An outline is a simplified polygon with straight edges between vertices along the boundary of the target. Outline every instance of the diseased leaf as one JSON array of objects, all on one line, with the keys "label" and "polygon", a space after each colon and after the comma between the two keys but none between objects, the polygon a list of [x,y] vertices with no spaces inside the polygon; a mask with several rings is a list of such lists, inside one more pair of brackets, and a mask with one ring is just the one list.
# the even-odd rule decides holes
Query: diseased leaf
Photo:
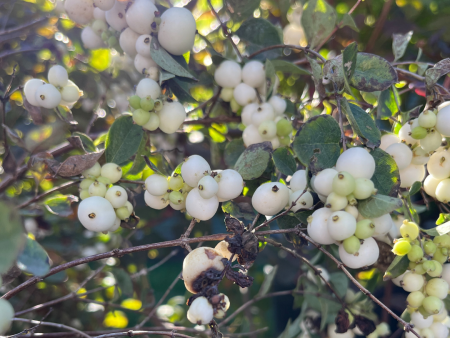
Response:
[{"label": "diseased leaf", "polygon": [[270,142],[264,142],[262,143],[254,144],[248,147],[240,156],[237,161],[235,165],[235,170],[239,172],[244,180],[251,180],[255,179],[259,177],[263,174],[267,167],[271,158],[272,146]]},{"label": "diseased leaf", "polygon": [[350,14],[346,13],[345,13],[342,18],[341,22],[342,26],[343,27],[347,26],[354,30],[354,31],[359,32],[359,30],[354,20]]},{"label": "diseased leaf", "polygon": [[394,62],[400,59],[404,54],[406,50],[408,44],[413,34],[413,31],[409,31],[408,33],[404,34],[393,34],[393,42],[392,47],[394,54],[395,57]]},{"label": "diseased leaf", "polygon": [[388,154],[380,148],[377,148],[370,152],[375,161],[376,166],[374,174],[371,179],[373,182],[379,194],[393,196],[393,197],[397,196],[400,185],[400,180],[399,171],[396,163],[394,159]]},{"label": "diseased leaf", "polygon": [[344,77],[343,75],[346,90],[351,94],[351,89],[349,83],[349,79],[351,79],[355,70],[358,50],[356,42],[353,42],[345,48],[342,54],[343,55],[342,59],[344,72],[343,73]]},{"label": "diseased leaf", "polygon": [[26,243],[24,248],[17,258],[17,264],[20,269],[27,272],[40,277],[46,275],[50,269],[50,262],[49,257],[47,253],[43,248],[36,240],[32,239],[25,235],[23,235],[26,239],[25,238]]},{"label": "diseased leaf", "polygon": [[258,293],[255,297],[260,297],[266,295],[269,291],[272,285],[278,269],[278,266],[274,266],[270,272],[266,275],[260,289]]},{"label": "diseased leaf", "polygon": [[0,264],[0,274],[7,272],[16,259],[25,242],[25,240],[22,222],[15,206],[8,203],[0,202],[0,215],[2,215],[2,222],[0,222]]},{"label": "diseased leaf", "polygon": [[290,62],[282,60],[271,60],[272,64],[275,69],[275,71],[277,71],[285,73],[301,75],[312,75],[309,71],[302,68]]},{"label": "diseased leaf", "polygon": [[381,142],[381,135],[380,131],[376,125],[375,121],[371,117],[371,116],[359,107],[353,104],[349,103],[345,98],[341,98],[341,102],[342,110],[345,115],[350,123],[352,128],[357,135],[365,141],[366,146],[372,149],[379,146]]},{"label": "diseased leaf", "polygon": [[288,176],[294,174],[296,170],[296,164],[294,156],[291,153],[288,148],[284,147],[282,147],[275,150],[272,155],[276,168],[283,174]]},{"label": "diseased leaf", "polygon": [[305,32],[309,47],[313,48],[317,46],[327,38],[331,34],[335,27],[337,15],[333,7],[328,4],[326,0],[311,0],[307,2],[307,7],[304,11],[301,18],[301,22]]},{"label": "diseased leaf", "polygon": [[384,282],[385,281],[396,278],[397,277],[403,274],[408,268],[409,264],[409,260],[406,254],[403,256],[396,256],[388,268],[383,277]]},{"label": "diseased leaf", "polygon": [[68,217],[73,215],[73,210],[71,204],[78,201],[78,197],[71,195],[57,195],[59,196],[52,197],[48,199],[44,202],[45,208],[51,213],[63,217]]},{"label": "diseased leaf", "polygon": [[[242,41],[248,45],[246,49],[249,54],[253,53],[267,47],[275,45],[282,44],[282,39],[276,27],[272,25],[269,21],[261,18],[252,18],[245,20],[236,33]],[[255,59],[263,60],[277,58],[281,53],[281,49],[275,49],[258,54]]]},{"label": "diseased leaf", "polygon": [[165,50],[159,43],[156,37],[153,37],[150,46],[150,50],[152,59],[164,70],[177,76],[193,79],[196,78],[186,69],[178,62],[174,58],[174,57]]},{"label": "diseased leaf", "polygon": [[105,144],[106,152],[105,150],[106,162],[110,163],[111,162],[119,165],[130,159],[138,150],[143,135],[143,131],[141,127],[133,123],[133,118],[129,115],[122,115],[116,119],[110,128],[106,138]]},{"label": "diseased leaf", "polygon": [[308,120],[300,129],[293,143],[293,148],[298,158],[303,165],[310,167],[311,171],[316,172],[326,168],[330,168],[334,166],[340,154],[340,148],[341,134],[339,126],[333,117],[326,115],[318,115]]},{"label": "diseased leaf", "polygon": [[429,69],[425,72],[425,79],[427,87],[431,87],[435,85],[439,79],[441,77],[446,74],[450,72],[450,58],[445,58],[447,59],[442,60],[434,65],[435,66]]},{"label": "diseased leaf", "polygon": [[227,144],[224,151],[224,158],[225,164],[229,167],[234,167],[235,164],[240,156],[245,150],[245,146],[242,138],[238,138],[240,139],[235,139],[227,143]]},{"label": "diseased leaf", "polygon": [[315,88],[318,92],[321,98],[326,96],[326,93],[324,85],[322,80],[323,70],[322,72],[322,67],[317,61],[315,58],[311,57],[307,54],[306,57],[309,62],[310,66],[311,66]]},{"label": "diseased leaf", "polygon": [[133,295],[133,285],[130,277],[126,271],[122,269],[118,268],[113,268],[111,272],[112,272],[115,278],[117,284],[123,294],[130,297]]},{"label": "diseased leaf", "polygon": [[380,119],[388,119],[393,116],[398,112],[398,108],[395,99],[393,91],[389,88],[390,89],[383,90],[380,94],[378,99],[377,114],[377,118]]},{"label": "diseased leaf", "polygon": [[103,154],[104,150],[97,153],[91,153],[80,155],[75,155],[68,158],[61,164],[53,160],[43,160],[48,164],[50,169],[53,171],[54,175],[58,175],[62,177],[67,177],[78,176],[84,171],[92,167],[99,159]]},{"label": "diseased leaf", "polygon": [[389,213],[402,206],[402,202],[401,199],[384,195],[378,194],[374,196],[372,196],[367,199],[359,201],[358,206],[358,210],[363,217],[371,219],[372,218],[376,218]]}]

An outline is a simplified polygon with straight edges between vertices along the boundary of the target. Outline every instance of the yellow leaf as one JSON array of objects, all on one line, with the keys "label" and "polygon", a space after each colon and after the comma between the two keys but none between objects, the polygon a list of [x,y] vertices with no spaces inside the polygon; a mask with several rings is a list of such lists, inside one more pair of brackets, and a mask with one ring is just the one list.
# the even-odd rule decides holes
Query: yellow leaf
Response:
[{"label": "yellow leaf", "polygon": [[93,67],[95,69],[101,72],[105,70],[110,66],[111,58],[110,52],[109,49],[99,49],[91,51],[91,56],[89,61],[89,65]]}]

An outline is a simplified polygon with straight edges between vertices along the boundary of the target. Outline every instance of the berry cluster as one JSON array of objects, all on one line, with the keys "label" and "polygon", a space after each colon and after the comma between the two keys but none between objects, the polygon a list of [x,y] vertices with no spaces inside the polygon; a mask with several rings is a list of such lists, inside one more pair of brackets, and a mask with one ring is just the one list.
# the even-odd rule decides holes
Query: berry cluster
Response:
[{"label": "berry cluster", "polygon": [[246,146],[270,140],[274,149],[290,144],[290,139],[293,129],[290,121],[283,115],[286,109],[286,101],[278,96],[273,96],[266,102],[261,102],[261,96],[265,97],[266,85],[266,78],[264,64],[259,61],[251,61],[245,64],[242,69],[238,63],[228,60],[221,63],[215,71],[214,77],[217,84],[222,87],[221,97],[225,102],[229,102],[234,113],[243,107],[241,114],[242,122],[246,128],[243,133],[243,141]]},{"label": "berry cluster", "polygon": [[111,163],[107,163],[102,166],[97,162],[94,166],[83,172],[84,179],[80,183],[80,197],[82,200],[78,208],[78,216],[79,220],[86,229],[97,232],[116,231],[120,226],[122,220],[126,222],[133,213],[133,206],[128,200],[128,195],[125,189],[119,186],[113,184],[118,182],[122,176],[122,170],[117,164]]},{"label": "berry cluster", "polygon": [[76,85],[75,83],[68,79],[68,74],[65,68],[59,65],[55,65],[50,68],[48,74],[48,83],[40,79],[32,79],[27,81],[24,86],[24,94],[27,101],[34,106],[50,109],[54,109],[59,105],[72,106],[77,102],[82,93]]},{"label": "berry cluster", "polygon": [[241,194],[244,184],[242,177],[237,171],[231,169],[210,171],[212,170],[206,160],[200,156],[196,155],[192,155],[184,161],[181,167],[181,175],[175,173],[169,178],[158,174],[154,174],[148,177],[145,183],[146,190],[144,198],[147,205],[155,209],[164,209],[169,203],[174,210],[186,210],[189,215],[198,220],[209,220],[214,216],[218,208],[220,202],[228,201],[237,197]]},{"label": "berry cluster", "polygon": [[[200,247],[190,252],[184,259],[183,264],[182,276],[187,290],[195,295],[204,292],[208,287],[207,278],[207,273],[220,275],[224,271],[225,267],[223,259],[228,257],[222,256],[219,250],[208,247]],[[191,302],[187,315],[188,320],[194,324],[201,325],[205,325],[210,323],[214,317],[220,319],[225,317],[226,312],[230,306],[229,298],[225,294],[214,292],[209,295],[206,291],[205,295],[197,297]],[[231,252],[227,251],[227,255],[232,256]],[[222,251],[227,249],[224,245]]]},{"label": "berry cluster", "polygon": [[133,119],[136,124],[142,126],[145,130],[154,131],[159,127],[162,132],[169,134],[174,133],[181,125],[184,121],[186,114],[185,110],[182,104],[171,99],[164,99],[161,95],[161,89],[157,82],[149,78],[143,78],[138,84],[136,88],[136,95],[129,98],[129,102],[133,115]]},{"label": "berry cluster", "polygon": [[[434,240],[428,239],[420,238],[420,230],[417,224],[406,220],[401,224],[400,231],[402,238],[394,240],[394,246],[392,251],[399,256],[403,256],[407,255],[409,261],[409,270],[397,278],[394,282],[400,285],[405,291],[410,292],[407,298],[407,309],[411,316],[411,322],[422,337],[446,338],[449,332],[448,328],[442,323],[447,317],[447,313],[443,300],[448,296],[450,276],[450,264],[444,264],[448,259],[448,251],[450,248],[450,236],[447,234],[434,237]],[[407,332],[406,336],[410,337]]]}]

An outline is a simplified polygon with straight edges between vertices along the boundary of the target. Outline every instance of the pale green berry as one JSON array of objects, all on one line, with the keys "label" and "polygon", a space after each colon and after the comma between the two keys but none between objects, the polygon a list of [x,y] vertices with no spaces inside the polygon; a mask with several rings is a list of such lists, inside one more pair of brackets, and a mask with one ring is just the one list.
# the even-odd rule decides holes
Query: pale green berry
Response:
[{"label": "pale green berry", "polygon": [[233,94],[234,88],[222,88],[220,95],[220,98],[225,102],[230,102],[233,98]]},{"label": "pale green berry", "polygon": [[238,111],[241,107],[237,102],[233,96],[233,100],[232,98],[230,102],[230,107],[232,111],[233,113],[234,111],[234,113]]},{"label": "pale green berry", "polygon": [[427,273],[432,272],[436,270],[436,266],[433,261],[429,260],[423,262],[422,265],[424,269]]},{"label": "pale green berry", "polygon": [[343,241],[343,245],[346,252],[350,254],[354,254],[358,252],[360,248],[360,239],[355,236],[351,236]]},{"label": "pale green berry", "polygon": [[169,195],[169,200],[176,205],[178,205],[184,202],[184,196],[181,192],[177,191],[172,191]]},{"label": "pale green berry", "polygon": [[427,255],[433,255],[436,251],[437,247],[435,243],[434,242],[430,240],[426,240],[423,244],[423,246],[424,250]]},{"label": "pale green berry", "polygon": [[442,264],[444,264],[448,259],[448,250],[445,248],[437,248],[436,251],[433,256],[433,260],[434,260]]},{"label": "pale green berry", "polygon": [[90,186],[89,188],[89,192],[90,196],[96,196],[105,197],[105,196],[107,189],[106,185],[105,184],[98,181],[94,181]]},{"label": "pale green berry", "polygon": [[443,279],[439,278],[434,278],[430,280],[429,280],[425,288],[426,293],[430,296],[434,296],[440,299],[444,299],[447,297],[449,290],[449,286],[447,282]]},{"label": "pale green berry", "polygon": [[356,227],[355,236],[359,238],[360,239],[365,239],[373,236],[375,230],[375,226],[370,219],[365,219],[358,222],[357,221]]},{"label": "pale green berry", "polygon": [[411,137],[414,139],[422,139],[426,137],[428,132],[427,131],[425,128],[418,126],[420,127],[415,127],[411,132]]},{"label": "pale green berry", "polygon": [[333,179],[332,184],[332,188],[334,192],[342,196],[346,196],[352,194],[355,188],[355,180],[352,175],[347,172],[343,171],[337,174]]},{"label": "pale green berry", "polygon": [[121,220],[127,220],[130,216],[131,214],[126,205],[115,210],[116,216]]},{"label": "pale green berry", "polygon": [[106,177],[101,176],[97,178],[97,182],[98,181],[106,185],[108,185],[112,184],[111,180],[110,179]]},{"label": "pale green berry", "polygon": [[277,133],[278,136],[283,137],[287,136],[291,134],[293,130],[292,123],[286,119],[283,118],[279,120],[276,125]]},{"label": "pale green berry", "polygon": [[136,109],[133,113],[133,120],[137,125],[142,126],[143,126],[149,121],[150,117],[150,113],[142,109]]},{"label": "pale green berry", "polygon": [[286,137],[280,137],[278,138],[280,142],[280,145],[283,146],[289,146],[291,142],[291,140],[289,136],[284,136]]},{"label": "pale green berry", "polygon": [[101,176],[109,179],[111,182],[113,184],[117,182],[121,179],[122,175],[122,171],[121,167],[114,163],[105,163],[101,168]]},{"label": "pale green berry", "polygon": [[89,197],[91,197],[90,193],[89,195],[89,190],[87,189],[82,189],[84,190],[80,190],[80,195],[79,195],[81,200],[83,200]]},{"label": "pale green berry", "polygon": [[450,248],[450,236],[447,234],[443,234],[445,235],[436,236],[433,240],[433,241],[436,245],[441,247]]},{"label": "pale green berry", "polygon": [[422,248],[418,245],[412,245],[411,249],[408,254],[408,259],[412,262],[420,262],[424,255]]},{"label": "pale green berry", "polygon": [[331,210],[336,211],[344,209],[348,204],[348,199],[344,196],[339,195],[334,192],[331,192],[328,196],[326,200],[325,206],[328,208],[331,208]]},{"label": "pale green berry", "polygon": [[437,117],[432,111],[428,110],[426,110],[419,115],[418,120],[419,126],[425,128],[432,128],[436,125]]},{"label": "pale green berry", "polygon": [[142,127],[147,130],[152,131],[156,130],[159,127],[160,123],[160,119],[158,115],[156,113],[150,112],[150,117],[146,124],[145,123]]},{"label": "pale green berry", "polygon": [[407,298],[407,304],[412,307],[414,308],[418,308],[422,305],[424,298],[425,300],[425,295],[420,291],[415,291],[411,293],[410,293]]},{"label": "pale green berry", "polygon": [[178,191],[183,188],[184,182],[180,174],[175,174],[169,178],[168,185],[169,189],[176,191]]},{"label": "pale green berry", "polygon": [[131,107],[136,110],[141,108],[140,104],[141,98],[137,95],[132,95],[128,100]]},{"label": "pale green berry", "polygon": [[161,100],[157,99],[158,100],[154,100],[154,109],[155,111],[159,111],[162,110],[163,106],[163,102]]},{"label": "pale green berry", "polygon": [[435,264],[435,269],[432,271],[427,271],[428,275],[432,277],[440,277],[442,274],[443,267],[442,264],[435,260],[430,261]]},{"label": "pale green berry", "polygon": [[357,200],[355,196],[353,195],[355,194],[350,194],[346,196],[347,200],[348,200],[348,204],[351,206],[353,206],[357,205]]},{"label": "pale green berry", "polygon": [[420,275],[424,275],[426,272],[426,271],[423,266],[423,264],[418,264],[412,269],[410,270],[415,273]]},{"label": "pale green berry", "polygon": [[372,194],[376,192],[376,190],[374,186],[374,184],[370,179],[364,178],[357,178],[355,181],[355,188],[353,192],[353,194],[357,199],[361,200],[369,198]]},{"label": "pale green berry", "polygon": [[82,172],[82,175],[87,178],[94,179],[94,180],[99,176],[101,175],[101,167],[99,163],[97,162],[90,168]]},{"label": "pale green berry", "polygon": [[140,100],[140,106],[143,110],[148,112],[152,110],[153,110],[154,106],[154,102],[152,98],[149,96],[145,97]]},{"label": "pale green berry", "polygon": [[411,240],[414,240],[418,237],[419,233],[419,228],[417,224],[413,222],[408,222],[406,219],[400,227],[400,232],[403,238],[407,238]]},{"label": "pale green berry", "polygon": [[441,310],[443,306],[443,304],[442,300],[434,296],[427,296],[423,301],[422,305],[425,310],[431,315],[433,315],[438,314]]},{"label": "pale green berry", "polygon": [[89,189],[90,185],[95,182],[94,181],[93,179],[83,179],[80,183],[80,189],[85,190],[85,189]]}]

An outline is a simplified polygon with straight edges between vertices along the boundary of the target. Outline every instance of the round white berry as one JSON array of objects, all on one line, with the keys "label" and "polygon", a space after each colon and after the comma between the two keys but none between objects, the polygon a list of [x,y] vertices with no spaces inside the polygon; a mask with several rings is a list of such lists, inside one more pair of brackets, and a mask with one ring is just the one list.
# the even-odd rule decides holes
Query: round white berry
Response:
[{"label": "round white berry", "polygon": [[107,189],[105,184],[101,182],[97,181],[94,181],[89,187],[88,191],[90,196],[96,196],[105,197],[105,196]]},{"label": "round white berry", "polygon": [[79,204],[78,209],[78,219],[86,229],[93,231],[99,232],[106,231],[113,226],[116,220],[116,215],[113,207],[109,201],[102,197],[98,196],[94,196],[85,199]]},{"label": "round white berry", "polygon": [[142,126],[144,130],[145,129],[151,131],[153,131],[157,129],[159,127],[160,123],[160,119],[158,115],[156,113],[150,112],[150,117],[147,123]]},{"label": "round white berry", "polygon": [[57,107],[61,101],[61,93],[57,90],[55,86],[51,84],[45,84],[43,85],[38,87],[35,94],[35,99],[38,103],[39,106],[49,109],[52,109]]},{"label": "round white berry", "polygon": [[412,128],[412,124],[416,121],[418,127],[418,123],[417,120],[418,119],[414,120],[404,124],[399,131],[399,133],[398,135],[401,141],[405,142],[408,145],[413,145],[417,144],[419,140],[412,138],[411,133]]},{"label": "round white berry", "polygon": [[443,179],[438,179],[434,177],[434,176],[430,174],[425,179],[423,185],[425,192],[430,196],[434,198],[436,198],[436,189],[438,185],[442,180]]},{"label": "round white berry", "polygon": [[444,179],[437,185],[435,194],[437,199],[441,202],[446,203],[448,203],[450,200],[450,179]]},{"label": "round white berry", "polygon": [[95,20],[99,20],[105,22],[106,22],[106,11],[102,10],[101,9],[96,7],[93,11],[93,16]]},{"label": "round white berry", "polygon": [[375,161],[371,154],[364,149],[359,147],[354,147],[356,148],[351,148],[342,153],[338,159],[336,165],[336,171],[345,171],[351,174],[355,179],[360,178],[364,178],[371,179],[375,171]]},{"label": "round white berry", "polygon": [[347,238],[351,237],[355,233],[356,227],[356,219],[350,214],[344,211],[338,211],[331,214],[328,219],[327,224],[328,228],[328,232],[333,239],[337,241],[342,241]]},{"label": "round white berry", "polygon": [[334,177],[339,173],[335,169],[329,168],[323,170],[317,174],[314,180],[314,189],[317,193],[322,195],[324,196],[328,196],[332,191],[332,184]]},{"label": "round white berry", "polygon": [[420,312],[416,311],[416,312],[411,313],[411,322],[414,326],[415,328],[419,329],[423,329],[428,328],[432,325],[433,321],[433,316],[429,316],[426,318],[424,318],[422,314]]},{"label": "round white berry", "polygon": [[289,200],[289,190],[284,184],[276,182],[270,182],[263,184],[257,188],[252,197],[252,205],[258,213],[268,216],[272,216],[284,209],[287,204]]},{"label": "round white berry", "polygon": [[162,47],[172,54],[177,55],[181,55],[191,50],[194,44],[196,32],[196,23],[195,19],[190,11],[183,7],[172,7],[164,12],[161,16],[161,22],[158,33],[158,39]]},{"label": "round white berry", "polygon": [[342,196],[333,192],[332,192],[327,196],[325,205],[333,211],[338,211],[344,209],[348,204],[348,200],[346,196]]},{"label": "round white berry", "polygon": [[236,101],[240,106],[244,106],[255,101],[257,97],[256,90],[252,87],[244,83],[239,83],[234,89],[233,94],[234,98]]},{"label": "round white berry", "polygon": [[191,155],[182,165],[181,170],[181,174],[184,180],[188,185],[192,187],[196,187],[201,178],[211,173],[211,169],[207,161],[202,157],[198,155]]},{"label": "round white berry", "polygon": [[[120,46],[125,53],[131,57],[135,57],[137,53],[136,48],[136,42],[140,35],[132,30],[132,29],[128,27],[120,34],[119,41]],[[136,59],[135,61],[135,66],[136,64]],[[136,70],[140,71],[139,69]]]},{"label": "round white berry", "polygon": [[436,123],[436,127],[435,127],[439,133],[443,135],[443,136],[450,137],[450,108],[449,101],[447,101],[439,106],[438,109],[437,119]]},{"label": "round white berry", "polygon": [[264,142],[264,141],[261,136],[258,129],[255,125],[251,124],[244,129],[242,137],[243,137],[243,141],[246,147],[250,146],[250,145]]},{"label": "round white berry", "polygon": [[265,80],[265,71],[264,64],[259,61],[248,61],[242,69],[242,79],[244,83],[254,88],[259,88],[264,84]]},{"label": "round white berry", "polygon": [[330,216],[333,212],[328,208],[320,208],[313,213],[308,219],[308,223],[307,227],[308,235],[317,243],[324,245],[332,244],[336,242],[330,235],[328,231],[328,227],[327,223]]},{"label": "round white berry", "polygon": [[344,211],[345,211],[353,216],[355,219],[358,218],[359,212],[357,208],[357,207],[349,205],[346,207],[345,207]]},{"label": "round white berry", "polygon": [[155,196],[151,194],[147,191],[145,191],[144,196],[145,203],[150,207],[154,209],[159,210],[164,209],[169,203],[169,198],[165,199],[164,196],[166,195],[156,196]]},{"label": "round white berry", "polygon": [[112,9],[115,3],[115,0],[94,0],[94,5],[104,11],[106,11]]},{"label": "round white berry", "polygon": [[63,101],[68,103],[69,104],[73,104],[79,99],[80,95],[80,91],[77,85],[71,81],[69,80],[67,85],[63,87],[62,91],[61,92],[61,96]]},{"label": "round white berry", "polygon": [[128,3],[129,2],[120,1],[116,0],[114,5],[112,9],[108,10],[105,15],[107,23],[115,30],[120,32],[127,27],[128,27],[128,25],[126,21],[126,13],[125,13]]},{"label": "round white berry", "polygon": [[193,188],[188,194],[186,200],[186,212],[194,218],[204,221],[211,219],[215,214],[219,206],[219,202],[217,196],[214,196],[208,199],[202,198],[199,192],[198,188]]},{"label": "round white berry", "polygon": [[[99,163],[97,161],[92,167],[82,172],[82,175],[86,178],[95,179],[100,176],[101,176],[101,167]],[[88,188],[87,186],[86,188]]]},{"label": "round white berry", "polygon": [[397,135],[393,134],[386,134],[381,137],[381,142],[379,148],[380,148],[385,151],[386,151],[387,148],[393,144],[398,143],[401,141]]},{"label": "round white berry", "polygon": [[310,192],[307,191],[303,193],[303,190],[299,190],[290,194],[289,202],[289,206],[291,206],[295,201],[295,205],[291,210],[295,212],[301,209],[308,209],[312,207],[313,205],[313,197]]},{"label": "round white berry", "polygon": [[372,222],[375,226],[374,231],[374,236],[378,236],[387,234],[391,228],[393,224],[392,218],[391,218],[390,214],[385,214],[381,216],[376,218],[371,218]]},{"label": "round white berry", "polygon": [[[432,332],[434,336],[434,338],[447,338],[449,334],[449,328],[445,325],[443,323],[437,322],[432,324],[431,323],[430,329]],[[423,332],[422,335],[423,337]]]},{"label": "round white berry", "polygon": [[146,98],[144,97],[150,96],[153,100],[157,100],[161,94],[161,89],[159,85],[156,81],[153,80],[148,78],[143,78],[145,79],[140,80],[136,88],[136,95],[137,95],[141,98]]},{"label": "round white berry", "polygon": [[187,312],[187,317],[190,322],[194,324],[201,325],[205,325],[212,321],[214,312],[213,308],[206,297],[201,296],[195,299],[192,303]]},{"label": "round white berry", "polygon": [[169,186],[168,182],[167,177],[157,174],[153,174],[148,177],[145,182],[145,186],[147,191],[151,194],[155,196],[158,196],[163,195],[168,192]]},{"label": "round white berry", "polygon": [[121,221],[117,216],[114,224],[110,229],[109,227],[108,231],[113,232],[119,229],[120,227]]},{"label": "round white berry", "polygon": [[432,154],[428,162],[427,168],[430,174],[434,176],[437,179],[444,179],[450,177],[450,153],[446,150],[439,150]]},{"label": "round white berry", "polygon": [[241,119],[244,126],[248,126],[252,124],[252,116],[255,111],[259,108],[259,105],[256,103],[251,103],[243,107],[241,114]]},{"label": "round white berry", "polygon": [[49,83],[55,86],[63,87],[67,85],[68,81],[68,75],[67,70],[63,67],[59,65],[55,65],[50,68],[48,72],[48,79]]},{"label": "round white berry", "polygon": [[399,170],[405,169],[406,167],[410,165],[413,155],[412,151],[411,150],[406,144],[402,143],[395,143],[390,146],[385,150],[395,161],[397,165]]},{"label": "round white berry", "polygon": [[151,68],[158,67],[158,66],[154,60],[150,57],[145,57],[140,54],[136,54],[135,57],[134,61],[134,65],[136,69],[139,73],[144,75],[148,73]]},{"label": "round white berry", "polygon": [[150,48],[150,44],[152,39],[151,35],[145,34],[144,35],[140,35],[137,39],[135,45],[135,49],[137,53],[144,57],[149,58],[151,58]]},{"label": "round white berry", "polygon": [[151,24],[154,22],[155,14],[158,10],[152,1],[146,0],[138,0],[133,3],[126,11],[126,21],[129,27],[133,29],[136,33],[143,34],[150,34],[152,30],[151,29]]},{"label": "round white berry", "polygon": [[163,103],[163,107],[158,113],[160,122],[159,127],[162,131],[168,134],[171,134],[178,130],[184,121],[186,117],[186,113],[184,107],[180,102],[176,101],[167,101]]},{"label": "round white berry", "polygon": [[31,79],[26,82],[24,86],[24,94],[26,99],[31,105],[35,106],[39,106],[39,100],[36,99],[36,92],[39,87],[44,85],[47,84],[43,81],[39,79]]},{"label": "round white berry", "polygon": [[410,187],[417,181],[421,182],[423,179],[425,175],[425,169],[423,165],[415,165],[411,164],[406,168],[402,170],[399,171],[400,175],[400,180],[401,182],[400,187],[404,188],[408,188]]},{"label": "round white berry", "polygon": [[372,265],[378,260],[379,254],[379,248],[376,241],[372,237],[368,237],[370,238],[365,239],[361,245],[359,251],[355,254],[351,254],[347,253],[343,245],[339,245],[339,255],[341,260],[344,264],[350,268],[355,269],[359,269],[363,267]]},{"label": "round white berry", "polygon": [[218,178],[218,186],[217,197],[221,199],[221,201],[227,201],[238,197],[242,192],[244,186],[244,182],[242,176],[236,171],[231,169],[227,169],[219,172],[216,178]]},{"label": "round white berry", "polygon": [[[272,106],[268,103],[263,103],[254,111],[251,117],[252,124],[256,126],[257,127],[259,127],[262,122],[267,121],[273,121],[275,117],[275,114]],[[276,125],[275,128],[276,129]],[[275,131],[276,134],[276,130]]]},{"label": "round white berry", "polygon": [[85,25],[89,23],[93,18],[93,9],[94,7],[93,0],[66,0],[64,4],[65,11],[71,20],[81,25]]},{"label": "round white berry", "polygon": [[423,165],[427,164],[430,158],[430,156],[428,152],[419,147],[416,147],[413,151],[413,157],[411,161],[411,164],[419,165]]},{"label": "round white berry", "polygon": [[291,190],[295,192],[300,190],[302,191],[307,187],[307,183],[306,170],[298,170],[293,174],[291,179],[289,182]]},{"label": "round white berry", "polygon": [[429,153],[436,150],[437,149],[441,146],[442,140],[442,135],[434,129],[431,129],[431,132],[428,133],[426,137],[420,140],[420,146],[424,151]]},{"label": "round white berry", "polygon": [[85,48],[90,49],[96,49],[100,48],[105,47],[104,41],[102,40],[100,36],[95,33],[93,29],[89,26],[87,26],[82,30],[81,35],[81,39],[83,44]]},{"label": "round white berry", "polygon": [[440,299],[444,299],[447,297],[449,290],[449,285],[444,279],[440,278],[433,278],[427,282],[425,289],[426,293],[430,296],[434,296]]},{"label": "round white berry", "polygon": [[223,61],[215,71],[214,77],[216,82],[220,87],[229,88],[234,88],[241,83],[241,79],[242,73],[241,67],[238,63],[234,61],[227,60]]},{"label": "round white berry", "polygon": [[207,199],[211,198],[216,195],[219,189],[218,183],[216,181],[213,177],[209,176],[203,176],[198,183],[197,187],[199,191],[199,193],[202,198]]},{"label": "round white berry", "polygon": [[111,204],[115,209],[125,206],[126,203],[128,199],[128,197],[127,193],[125,189],[119,186],[113,186],[107,190],[105,197]]},{"label": "round white berry", "polygon": [[276,115],[283,115],[286,109],[287,105],[286,101],[282,98],[278,96],[275,95],[271,97],[268,102],[271,104]]},{"label": "round white berry", "polygon": [[403,280],[402,285],[405,291],[409,292],[418,291],[423,287],[424,283],[424,277],[421,275],[417,274],[413,272],[407,272],[403,277],[402,282]]},{"label": "round white berry", "polygon": [[1,312],[0,321],[0,334],[3,334],[7,332],[10,327],[13,318],[15,313],[14,309],[10,303],[5,299],[0,299],[0,314]]},{"label": "round white berry", "polygon": [[101,171],[101,176],[102,176],[109,179],[113,184],[119,181],[122,177],[122,171],[121,167],[114,163],[107,163],[102,166]]}]

